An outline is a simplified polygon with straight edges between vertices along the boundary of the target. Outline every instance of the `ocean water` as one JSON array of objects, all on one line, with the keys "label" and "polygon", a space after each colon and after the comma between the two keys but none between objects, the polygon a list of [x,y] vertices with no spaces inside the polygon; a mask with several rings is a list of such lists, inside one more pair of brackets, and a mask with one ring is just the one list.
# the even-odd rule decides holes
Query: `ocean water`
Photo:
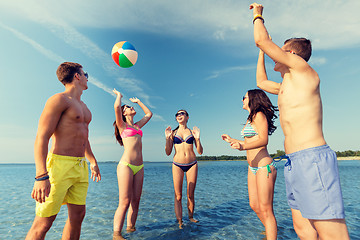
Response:
[{"label": "ocean water", "polygon": [[[183,203],[184,229],[179,230],[175,218],[173,203],[174,198],[171,169],[171,163],[145,163],[145,174],[144,185],[139,214],[136,226],[137,232],[123,234],[128,239],[166,240],[179,239],[224,239],[228,240],[237,239],[266,239],[263,234],[264,228],[248,204],[247,181],[247,163],[243,161],[201,161],[199,165],[199,173],[195,196],[196,203],[194,217],[201,221],[197,223],[190,223],[187,218],[186,197],[186,189],[183,190]],[[0,239],[24,239],[32,223],[34,216],[35,202],[30,195],[33,185],[33,179],[36,167],[32,164],[0,164],[0,171],[1,180],[0,187]],[[87,200],[87,212],[82,227],[81,239],[85,240],[90,239],[111,240],[113,215],[118,203],[118,191],[116,175],[117,162],[99,163],[102,176],[102,181],[98,183],[90,182]],[[339,166],[347,223],[351,239],[356,240],[360,238],[360,161],[339,161]],[[283,174],[284,162],[278,164],[278,175],[275,187],[274,210],[278,225],[278,239],[298,239],[292,225],[291,213],[286,201],[285,186]],[[60,239],[67,216],[67,207],[63,206],[45,239]]]}]

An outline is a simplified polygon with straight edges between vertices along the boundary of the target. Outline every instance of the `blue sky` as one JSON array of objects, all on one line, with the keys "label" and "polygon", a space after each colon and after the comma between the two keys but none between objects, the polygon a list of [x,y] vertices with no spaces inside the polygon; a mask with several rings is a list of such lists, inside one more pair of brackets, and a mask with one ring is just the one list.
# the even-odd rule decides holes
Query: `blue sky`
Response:
[{"label": "blue sky", "polygon": [[[33,147],[39,117],[46,101],[52,95],[65,89],[57,79],[55,72],[59,64],[64,61],[79,62],[89,74],[89,89],[83,93],[83,100],[92,112],[93,119],[90,125],[90,143],[98,161],[120,160],[123,150],[114,140],[112,124],[114,120],[113,103],[115,99],[111,92],[114,87],[122,92],[127,104],[130,97],[139,97],[155,114],[144,128],[143,151],[145,161],[171,161],[173,156],[166,156],[164,150],[164,131],[167,126],[177,127],[174,115],[178,109],[185,109],[190,113],[189,127],[198,126],[201,131],[201,139],[204,149],[204,155],[246,155],[230,148],[220,137],[223,132],[240,139],[240,131],[249,112],[242,110],[241,99],[247,90],[256,88],[255,75],[258,50],[253,41],[252,13],[248,8],[252,1],[181,0],[93,1],[44,1],[26,0],[16,1],[0,0],[0,106],[1,110],[0,127],[0,163],[33,163]],[[360,1],[293,1],[263,0],[265,24],[275,43],[281,45],[288,37],[307,37],[313,41],[313,53],[310,63],[320,75],[324,117],[324,132],[327,143],[336,151],[359,150],[360,116],[359,106],[360,74],[359,62],[360,48]],[[112,61],[111,52],[113,45],[120,41],[130,41],[139,53],[137,64],[129,69],[120,68]],[[268,148],[270,153],[282,150],[284,139],[280,125],[277,120],[278,130],[271,136]],[[274,63],[267,57],[266,62],[269,78],[275,81],[281,81],[280,75],[273,71]],[[138,113],[134,120],[142,118],[141,108],[134,106]],[[277,96],[269,95],[273,103],[277,106]]]}]

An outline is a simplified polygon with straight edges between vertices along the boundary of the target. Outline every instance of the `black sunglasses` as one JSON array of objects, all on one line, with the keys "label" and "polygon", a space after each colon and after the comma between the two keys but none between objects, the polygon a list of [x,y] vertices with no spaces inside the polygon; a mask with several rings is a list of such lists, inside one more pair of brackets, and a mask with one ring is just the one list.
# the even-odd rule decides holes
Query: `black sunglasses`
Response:
[{"label": "black sunglasses", "polygon": [[84,76],[88,79],[88,73],[86,72],[84,72]]},{"label": "black sunglasses", "polygon": [[123,113],[127,108],[132,108],[132,106],[126,105],[124,105],[123,109]]},{"label": "black sunglasses", "polygon": [[242,100],[244,101],[244,100],[249,97],[243,96]]},{"label": "black sunglasses", "polygon": [[175,114],[175,117],[182,116],[186,115],[187,117],[187,113],[183,112],[179,112]]}]

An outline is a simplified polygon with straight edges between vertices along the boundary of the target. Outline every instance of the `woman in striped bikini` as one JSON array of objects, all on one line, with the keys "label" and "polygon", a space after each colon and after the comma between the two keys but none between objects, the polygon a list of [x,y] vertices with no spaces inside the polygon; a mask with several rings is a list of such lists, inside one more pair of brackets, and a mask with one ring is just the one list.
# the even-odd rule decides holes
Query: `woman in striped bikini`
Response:
[{"label": "woman in striped bikini", "polygon": [[144,176],[144,169],[142,153],[142,139],[143,133],[141,129],[150,119],[152,117],[152,113],[138,98],[130,98],[131,102],[136,103],[141,107],[145,114],[145,116],[138,122],[134,123],[134,117],[136,113],[133,107],[126,105],[121,106],[121,102],[122,94],[115,89],[113,91],[117,97],[114,104],[114,107],[116,119],[114,123],[115,132],[115,136],[120,145],[124,147],[124,152],[120,161],[117,167],[117,173],[119,189],[119,204],[114,216],[114,229],[113,239],[117,240],[124,239],[121,234],[121,232],[125,219],[125,215],[128,209],[127,226],[126,230],[129,232],[135,231],[135,225],[138,213],[140,200],[141,196]]},{"label": "woman in striped bikini", "polygon": [[277,238],[277,225],[273,210],[273,201],[274,189],[277,173],[275,165],[267,150],[268,138],[275,130],[274,119],[277,118],[275,114],[277,107],[273,106],[270,100],[267,96],[264,91],[257,89],[249,90],[243,98],[243,109],[247,110],[249,114],[247,121],[241,133],[245,141],[236,140],[225,134],[222,135],[222,139],[230,143],[233,149],[246,150],[247,156],[247,160],[249,164],[248,173],[248,189],[250,206],[257,215],[265,227],[266,235],[268,240]]},{"label": "woman in striped bikini", "polygon": [[188,215],[191,222],[197,222],[199,221],[193,218],[195,203],[194,194],[197,178],[198,166],[193,148],[193,144],[195,144],[198,153],[203,154],[203,148],[200,141],[200,132],[199,128],[195,127],[192,130],[187,127],[187,124],[189,117],[188,113],[184,110],[179,110],[175,115],[177,121],[179,125],[176,129],[172,130],[170,126],[165,129],[166,142],[165,151],[168,157],[171,153],[174,145],[175,151],[172,168],[175,196],[175,213],[180,229],[182,228],[182,187],[184,175],[186,172],[187,188],[187,198]]}]

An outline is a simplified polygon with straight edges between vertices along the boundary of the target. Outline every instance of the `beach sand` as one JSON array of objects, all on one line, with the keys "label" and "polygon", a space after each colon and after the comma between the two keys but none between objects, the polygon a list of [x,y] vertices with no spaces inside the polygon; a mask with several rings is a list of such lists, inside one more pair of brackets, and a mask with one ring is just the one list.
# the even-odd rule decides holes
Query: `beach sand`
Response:
[{"label": "beach sand", "polygon": [[337,160],[360,160],[360,156],[352,156],[350,157],[338,157]]}]

